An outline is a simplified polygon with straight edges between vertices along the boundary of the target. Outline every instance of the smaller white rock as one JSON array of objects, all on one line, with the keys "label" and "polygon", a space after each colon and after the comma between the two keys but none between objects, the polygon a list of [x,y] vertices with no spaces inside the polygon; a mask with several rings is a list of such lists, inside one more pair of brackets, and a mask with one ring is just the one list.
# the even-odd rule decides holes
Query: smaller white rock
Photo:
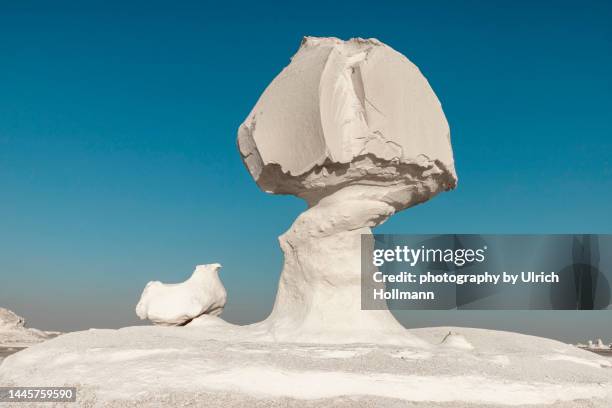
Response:
[{"label": "smaller white rock", "polygon": [[4,308],[0,308],[0,328],[5,329],[17,329],[25,327],[25,319],[17,315],[11,311]]},{"label": "smaller white rock", "polygon": [[198,265],[189,279],[184,282],[176,284],[167,284],[157,281],[152,281],[147,284],[136,307],[136,314],[143,320],[147,319],[157,325],[170,326],[178,326],[186,324],[196,317],[206,314],[217,316],[221,314],[225,305],[227,297],[226,291],[218,275],[221,264],[216,263],[204,265]]},{"label": "smaller white rock", "polygon": [[462,335],[451,331],[445,336],[440,345],[440,347],[456,349],[463,350],[473,350],[474,346]]},{"label": "smaller white rock", "polygon": [[0,347],[4,348],[17,347],[27,347],[57,336],[62,333],[56,332],[49,332],[26,327],[26,323],[24,318],[7,309],[0,307]]}]

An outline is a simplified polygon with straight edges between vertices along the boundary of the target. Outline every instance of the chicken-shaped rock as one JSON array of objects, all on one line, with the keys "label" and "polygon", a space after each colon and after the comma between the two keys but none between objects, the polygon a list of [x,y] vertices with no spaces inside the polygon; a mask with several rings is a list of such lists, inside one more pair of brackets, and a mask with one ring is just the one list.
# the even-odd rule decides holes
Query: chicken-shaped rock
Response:
[{"label": "chicken-shaped rock", "polygon": [[147,284],[136,307],[136,314],[143,320],[148,319],[156,325],[171,326],[182,326],[199,316],[206,314],[217,316],[221,314],[225,305],[227,297],[226,291],[218,275],[221,264],[215,263],[214,264],[198,265],[189,279],[184,282],[176,284],[166,284],[159,281],[152,281]]}]

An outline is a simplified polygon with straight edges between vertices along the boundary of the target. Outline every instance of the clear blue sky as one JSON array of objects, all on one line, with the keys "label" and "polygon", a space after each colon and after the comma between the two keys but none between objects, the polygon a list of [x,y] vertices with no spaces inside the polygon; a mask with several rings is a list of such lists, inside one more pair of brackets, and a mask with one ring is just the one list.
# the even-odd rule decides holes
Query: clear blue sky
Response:
[{"label": "clear blue sky", "polygon": [[[418,64],[441,101],[450,124],[459,182],[458,189],[393,217],[379,232],[466,233],[612,233],[612,3],[608,1],[554,1],[308,2],[304,3],[224,2],[16,2],[0,1],[0,305],[14,309],[40,328],[68,330],[92,327],[115,327],[137,323],[133,308],[147,280],[179,281],[188,276],[196,263],[222,262],[222,278],[229,292],[227,318],[244,323],[265,317],[271,307],[283,260],[276,239],[306,206],[295,197],[269,196],[259,191],[242,164],[236,149],[235,132],[265,87],[288,62],[304,35],[379,38]],[[418,324],[453,322],[487,326],[486,321],[462,312],[416,318]],[[538,323],[507,315],[509,328],[537,332]],[[549,322],[562,315],[546,315]]]}]

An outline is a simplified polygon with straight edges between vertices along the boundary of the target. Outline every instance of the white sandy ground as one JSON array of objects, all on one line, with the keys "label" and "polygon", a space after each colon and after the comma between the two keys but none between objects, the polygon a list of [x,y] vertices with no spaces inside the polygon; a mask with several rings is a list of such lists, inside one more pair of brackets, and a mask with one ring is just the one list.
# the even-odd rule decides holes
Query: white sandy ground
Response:
[{"label": "white sandy ground", "polygon": [[60,333],[56,332],[46,332],[34,329],[26,328],[16,328],[18,329],[6,330],[0,330],[0,347],[5,348],[19,348],[28,347],[55,337]]},{"label": "white sandy ground", "polygon": [[[67,334],[17,353],[5,359],[0,368],[0,385],[31,386],[78,386],[78,407],[185,406],[227,407],[238,406],[295,406],[300,407],[357,406],[380,407],[400,406],[417,407],[612,407],[612,366],[610,360],[556,341],[513,333],[461,328],[436,328],[409,330],[429,343],[431,347],[417,348],[365,344],[323,345],[242,341],[238,338],[210,340],[214,329],[182,327],[133,327],[116,330],[94,330]],[[442,340],[450,330],[458,333],[474,346],[474,350],[457,349],[441,346]],[[16,407],[28,406],[20,402]]]}]

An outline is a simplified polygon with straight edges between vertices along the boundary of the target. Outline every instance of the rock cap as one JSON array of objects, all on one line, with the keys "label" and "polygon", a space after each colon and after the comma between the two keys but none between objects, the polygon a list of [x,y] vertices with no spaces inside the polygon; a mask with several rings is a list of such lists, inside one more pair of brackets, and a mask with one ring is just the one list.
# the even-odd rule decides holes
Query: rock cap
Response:
[{"label": "rock cap", "polygon": [[404,56],[376,39],[355,38],[345,41],[335,38],[305,37],[297,53],[292,57],[291,62],[268,86],[240,128],[238,134],[238,146],[245,165],[259,186],[266,192],[278,194],[292,194],[304,197],[326,195],[348,184],[362,184],[391,185],[399,183],[414,185],[416,179],[435,177],[442,190],[454,188],[457,180],[450,140],[449,127],[439,101],[420,70]]}]

